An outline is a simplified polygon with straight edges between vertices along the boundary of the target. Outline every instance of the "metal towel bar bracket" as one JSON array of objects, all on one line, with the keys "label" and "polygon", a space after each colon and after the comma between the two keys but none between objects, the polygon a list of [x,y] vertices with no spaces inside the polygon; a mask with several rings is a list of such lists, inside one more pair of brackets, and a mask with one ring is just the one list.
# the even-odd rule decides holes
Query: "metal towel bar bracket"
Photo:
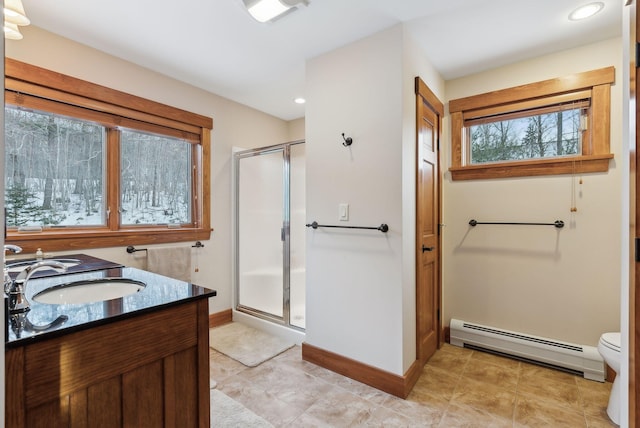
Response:
[{"label": "metal towel bar bracket", "polygon": [[327,228],[338,228],[355,229],[359,229],[378,230],[384,233],[386,233],[389,229],[388,225],[384,223],[377,227],[350,226],[332,225],[323,225],[319,224],[315,221],[309,224],[306,224],[306,227],[310,227],[316,229],[320,227]]},{"label": "metal towel bar bracket", "polygon": [[481,224],[498,225],[536,225],[553,226],[557,228],[563,228],[565,224],[562,220],[557,220],[553,223],[541,223],[519,222],[480,222],[474,219],[469,221],[469,225],[474,226]]}]

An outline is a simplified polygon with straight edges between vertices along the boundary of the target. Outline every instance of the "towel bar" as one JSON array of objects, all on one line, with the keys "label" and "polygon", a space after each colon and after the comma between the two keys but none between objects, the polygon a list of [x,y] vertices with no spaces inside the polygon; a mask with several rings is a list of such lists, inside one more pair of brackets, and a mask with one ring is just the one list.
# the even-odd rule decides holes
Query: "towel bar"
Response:
[{"label": "towel bar", "polygon": [[329,228],[338,228],[355,229],[359,229],[378,230],[384,233],[386,233],[389,229],[388,225],[384,223],[377,227],[352,226],[332,225],[320,225],[315,221],[309,224],[306,224],[306,227],[311,227],[316,230],[318,227]]},{"label": "towel bar", "polygon": [[557,220],[553,223],[541,223],[519,222],[479,222],[475,219],[471,219],[468,224],[474,226],[481,224],[498,225],[545,225],[554,226],[557,228],[563,228],[565,223],[561,220]]}]

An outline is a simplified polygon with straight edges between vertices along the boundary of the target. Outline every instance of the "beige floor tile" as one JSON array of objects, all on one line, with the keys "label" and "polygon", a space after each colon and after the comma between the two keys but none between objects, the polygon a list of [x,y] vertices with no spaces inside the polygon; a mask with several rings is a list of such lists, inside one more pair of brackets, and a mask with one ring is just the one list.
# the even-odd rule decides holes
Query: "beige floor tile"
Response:
[{"label": "beige floor tile", "polygon": [[441,419],[448,405],[447,400],[432,396],[428,402],[418,402],[411,400],[404,400],[396,397],[392,397],[383,404],[383,406],[392,410],[409,418],[420,426],[421,423],[425,426],[437,426]]},{"label": "beige floor tile", "polygon": [[509,420],[513,418],[513,414],[516,395],[514,391],[509,391],[493,385],[474,381],[463,377],[457,387],[452,398],[451,403],[453,404],[470,406],[477,410],[483,411],[497,416],[501,418]]},{"label": "beige floor tile", "polygon": [[362,426],[385,427],[439,427],[443,428],[472,427],[613,427],[606,414],[606,410],[611,384],[588,381],[573,375],[485,353],[445,344],[426,365],[413,390],[406,400],[393,396],[361,383],[302,360],[300,347],[296,346],[255,368],[249,368],[213,350],[210,354],[210,380],[219,383],[216,387],[277,427],[337,427]]},{"label": "beige floor tile", "polygon": [[322,396],[326,394],[333,386],[305,372],[293,368],[286,364],[263,364],[252,370],[239,373],[238,377],[244,379],[255,387],[267,391],[272,395],[283,401],[304,411]]},{"label": "beige floor tile", "polygon": [[567,383],[572,385],[576,384],[576,380],[577,376],[569,373],[554,369],[531,364],[522,363],[520,367],[520,380],[531,380],[535,381],[542,380],[548,380]]},{"label": "beige floor tile", "polygon": [[457,346],[449,344],[450,343],[444,343],[442,347],[437,351],[442,352],[446,352],[455,353],[461,355],[471,355],[474,351],[470,349]]},{"label": "beige floor tile", "polygon": [[481,361],[490,364],[497,365],[506,369],[519,370],[521,362],[515,359],[509,358],[486,352],[474,350],[471,356],[471,361]]},{"label": "beige floor tile", "polygon": [[533,428],[537,427],[572,428],[586,427],[586,420],[583,413],[563,406],[555,406],[547,401],[532,397],[518,396],[516,406],[514,419],[516,427],[529,427]]},{"label": "beige floor tile", "polygon": [[605,412],[605,417],[599,417],[586,414],[587,427],[592,428],[617,428],[618,426],[611,421],[608,417]]},{"label": "beige floor tile", "polygon": [[463,377],[471,379],[480,382],[491,384],[514,392],[518,383],[518,378],[519,374],[518,365],[499,365],[495,363],[498,362],[497,357],[491,358],[489,362],[485,361],[485,357],[477,358],[475,351],[463,372]]},{"label": "beige floor tile", "polygon": [[210,364],[210,378],[218,382],[235,375],[247,369],[247,367],[240,363],[210,348],[209,360]]},{"label": "beige floor tile", "polygon": [[427,366],[441,369],[458,376],[462,373],[471,356],[472,352],[466,349],[451,346],[444,349],[438,350],[427,363]]},{"label": "beige floor tile", "polygon": [[218,388],[227,395],[240,403],[275,426],[285,426],[291,423],[302,414],[304,410],[283,401],[270,392],[254,385],[245,379],[236,376],[219,383]]},{"label": "beige floor tile", "polygon": [[453,375],[446,371],[429,366],[427,366],[412,390],[412,394],[416,393],[417,394],[428,393],[445,399],[450,400],[457,385],[460,379],[458,375]]},{"label": "beige floor tile", "polygon": [[386,401],[390,394],[387,393],[360,382],[344,376],[340,376],[332,380],[331,384],[342,388],[360,397],[378,405]]},{"label": "beige floor tile", "polygon": [[287,427],[295,428],[299,427],[310,428],[335,428],[335,426],[323,420],[318,419],[315,417],[306,413],[304,413],[290,423]]},{"label": "beige floor tile", "polygon": [[[415,420],[407,416],[383,407],[378,407],[370,414],[371,418],[368,420],[356,421],[356,425],[351,426],[361,426],[387,428],[403,428],[417,426],[418,424]],[[430,428],[431,427],[437,427],[439,421],[428,421],[424,420],[419,422],[420,427]]]},{"label": "beige floor tile", "polygon": [[337,427],[356,426],[372,419],[372,415],[377,406],[365,400],[338,387],[332,386],[330,391],[326,394],[318,399],[313,405],[304,412],[306,415],[311,416],[316,420]]},{"label": "beige floor tile", "polygon": [[583,411],[581,396],[574,376],[559,372],[560,375],[566,375],[571,377],[567,380],[565,376],[559,376],[553,373],[549,374],[547,369],[542,368],[543,371],[533,370],[527,372],[530,374],[535,372],[543,374],[540,376],[524,376],[522,371],[518,382],[517,391],[518,396],[525,396],[547,401],[552,404],[565,406],[577,411]]},{"label": "beige floor tile", "polygon": [[466,406],[451,404],[445,413],[439,427],[444,428],[449,428],[453,427],[460,428],[511,428],[513,423],[511,419],[506,419],[496,415]]},{"label": "beige floor tile", "polygon": [[606,407],[607,409],[612,384],[608,382],[602,383],[578,378],[577,381],[578,388],[580,393],[584,410],[586,414],[602,418],[602,417],[606,417]]}]

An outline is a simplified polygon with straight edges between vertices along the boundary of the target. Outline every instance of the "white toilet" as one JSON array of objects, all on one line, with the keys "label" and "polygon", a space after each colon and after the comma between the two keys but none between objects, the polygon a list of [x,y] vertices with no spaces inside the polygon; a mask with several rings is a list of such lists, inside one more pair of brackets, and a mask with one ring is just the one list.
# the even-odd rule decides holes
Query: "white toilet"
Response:
[{"label": "white toilet", "polygon": [[621,336],[620,332],[611,332],[602,334],[597,349],[609,367],[615,371],[616,375],[611,391],[607,411],[609,417],[615,424],[620,425],[620,398],[622,385],[619,381],[619,375],[621,364],[621,353],[620,349],[621,343]]}]

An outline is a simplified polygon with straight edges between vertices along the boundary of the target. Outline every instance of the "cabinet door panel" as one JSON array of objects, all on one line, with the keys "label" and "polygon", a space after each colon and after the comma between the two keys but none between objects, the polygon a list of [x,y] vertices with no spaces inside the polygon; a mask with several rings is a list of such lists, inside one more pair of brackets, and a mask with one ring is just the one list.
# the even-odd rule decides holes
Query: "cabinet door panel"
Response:
[{"label": "cabinet door panel", "polygon": [[64,428],[69,427],[70,418],[69,417],[69,396],[67,395],[40,405],[29,410],[26,416],[26,426],[30,428]]},{"label": "cabinet door panel", "polygon": [[164,426],[163,415],[163,370],[162,361],[159,360],[126,373],[122,377],[122,397],[123,419],[123,427],[128,428],[160,427]]},{"label": "cabinet door panel", "polygon": [[89,427],[94,428],[122,427],[122,416],[121,401],[122,393],[121,388],[120,375],[108,380],[92,385],[88,389],[88,419],[90,422]]}]

